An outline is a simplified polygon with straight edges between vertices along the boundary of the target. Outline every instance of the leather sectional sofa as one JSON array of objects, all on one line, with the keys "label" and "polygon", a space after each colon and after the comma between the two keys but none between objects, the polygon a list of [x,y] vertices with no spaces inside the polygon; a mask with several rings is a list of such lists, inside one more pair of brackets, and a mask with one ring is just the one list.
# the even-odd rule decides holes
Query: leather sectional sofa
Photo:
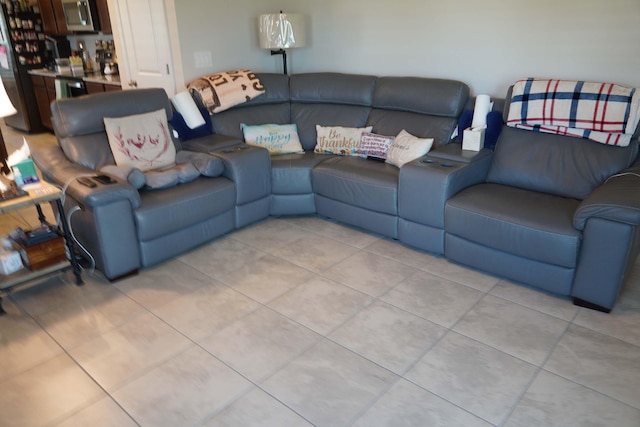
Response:
[{"label": "leather sectional sofa", "polygon": [[[77,238],[95,257],[97,268],[112,280],[178,255],[214,238],[273,215],[319,214],[395,239],[403,243],[512,280],[574,298],[575,303],[606,311],[612,308],[639,250],[640,196],[638,189],[638,137],[627,148],[613,147],[565,136],[549,135],[505,127],[494,151],[468,152],[449,140],[463,110],[470,104],[468,87],[464,83],[450,80],[406,77],[382,77],[328,73],[312,73],[299,75],[257,74],[266,90],[265,94],[211,117],[212,135],[176,143],[178,151],[210,153],[219,163],[219,173],[163,190],[139,191],[120,178],[115,184],[88,188],[76,182],[75,177],[90,174],[113,162],[101,117],[125,116],[163,108],[171,118],[172,107],[163,90],[147,89],[102,94],[52,102],[54,128],[61,146],[34,151],[33,157],[46,179],[66,188],[65,208],[77,210],[70,219]],[[317,125],[357,127],[372,126],[375,133],[394,136],[403,129],[416,136],[436,139],[432,152],[399,168],[385,163],[364,158],[313,153]],[[240,124],[296,124],[305,153],[270,156],[265,149],[244,144]]]}]

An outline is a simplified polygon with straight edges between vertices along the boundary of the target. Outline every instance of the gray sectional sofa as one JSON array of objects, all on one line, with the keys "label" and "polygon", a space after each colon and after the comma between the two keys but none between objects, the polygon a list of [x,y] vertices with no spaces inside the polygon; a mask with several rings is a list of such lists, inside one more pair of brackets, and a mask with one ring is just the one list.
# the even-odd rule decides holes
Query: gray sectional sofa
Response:
[{"label": "gray sectional sofa", "polygon": [[[576,303],[605,311],[611,310],[639,250],[640,200],[637,174],[638,138],[627,148],[612,147],[568,137],[542,134],[504,127],[494,153],[486,148],[476,154],[448,141],[462,112],[469,103],[469,89],[464,83],[450,80],[406,77],[382,77],[328,73],[314,73],[297,75],[257,74],[266,89],[265,94],[211,117],[213,135],[176,143],[178,150],[209,153],[220,162],[219,175],[204,177],[165,190],[137,191],[124,180],[90,189],[77,183],[74,178],[113,163],[101,117],[123,116],[164,108],[170,118],[172,108],[163,90],[149,89],[101,94],[52,102],[53,123],[60,145],[32,153],[46,180],[68,187],[65,208],[82,207],[70,218],[77,237],[95,257],[98,268],[111,280],[171,258],[221,235],[273,215],[319,214],[350,224],[470,266],[555,293],[573,296]],[[359,127],[372,126],[375,133],[395,136],[402,128],[419,137],[435,137],[434,149],[427,155],[400,168],[370,159],[314,153],[317,125]],[[296,124],[305,153],[270,156],[266,150],[243,143],[240,124]],[[615,175],[627,169],[635,174]]]}]

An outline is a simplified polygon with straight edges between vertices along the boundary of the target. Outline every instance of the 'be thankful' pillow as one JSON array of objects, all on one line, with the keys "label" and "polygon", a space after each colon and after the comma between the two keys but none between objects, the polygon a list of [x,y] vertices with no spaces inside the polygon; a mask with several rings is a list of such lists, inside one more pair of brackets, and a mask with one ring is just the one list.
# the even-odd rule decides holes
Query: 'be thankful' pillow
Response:
[{"label": "'be thankful' pillow", "polygon": [[104,123],[110,146],[115,161],[118,166],[129,166],[145,171],[162,168],[175,164],[176,150],[168,126],[165,110],[161,109],[153,112],[116,118],[104,118]]},{"label": "'be thankful' pillow", "polygon": [[316,125],[317,139],[314,152],[324,154],[353,155],[358,155],[356,152],[360,145],[362,132],[371,132],[372,127],[357,128],[336,126],[331,127]]}]

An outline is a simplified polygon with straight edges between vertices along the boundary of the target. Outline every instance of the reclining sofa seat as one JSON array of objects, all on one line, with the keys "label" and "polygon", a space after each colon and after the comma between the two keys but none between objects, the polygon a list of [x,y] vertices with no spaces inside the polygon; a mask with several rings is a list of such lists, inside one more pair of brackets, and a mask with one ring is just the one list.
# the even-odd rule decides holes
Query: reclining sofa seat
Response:
[{"label": "reclining sofa seat", "polygon": [[[94,257],[97,267],[109,279],[114,279],[171,258],[232,230],[234,226],[233,214],[236,189],[233,182],[223,177],[200,177],[193,181],[169,188],[156,190],[138,190],[120,179],[117,183],[89,188],[78,183],[75,178],[85,175],[94,175],[102,166],[114,164],[102,117],[120,117],[164,109],[169,119],[172,114],[172,107],[164,89],[139,89],[134,91],[111,92],[103,94],[54,101],[51,107],[54,129],[60,145],[35,152],[34,159],[48,181],[63,186],[67,185],[65,207],[67,211],[75,206],[80,206],[82,210],[73,214],[71,222],[75,235]],[[181,149],[180,143],[174,141],[177,150]],[[214,160],[220,163],[219,170],[223,169],[222,160]]]},{"label": "reclining sofa seat", "polygon": [[[420,138],[434,138],[434,147],[447,142],[468,99],[469,87],[458,81],[409,77],[379,77],[370,79],[373,84],[369,97],[346,100],[352,104],[359,101],[360,108],[345,111],[345,99],[335,98],[343,105],[335,112],[335,106],[328,105],[320,107],[313,104],[302,105],[297,108],[306,113],[294,115],[294,119],[302,117],[307,126],[314,125],[314,120],[329,124],[335,119],[326,113],[338,114],[342,117],[351,117],[351,124],[345,125],[357,127],[371,126],[373,133],[395,136],[403,129]],[[399,216],[398,201],[400,168],[378,161],[363,158],[346,156],[332,156],[327,160],[320,163],[312,169],[312,182],[317,213],[350,224],[393,238],[398,238],[398,224]],[[332,93],[335,78],[324,79],[303,75],[291,78],[309,78],[309,84],[320,94]],[[370,101],[370,108],[365,108],[364,100]],[[315,132],[309,132],[313,138],[311,143],[315,144]],[[356,87],[353,82],[345,82],[350,87]],[[365,92],[368,85],[362,87],[362,96]],[[292,98],[292,112],[296,105]],[[360,76],[363,80],[368,76]]]},{"label": "reclining sofa seat", "polygon": [[[640,241],[640,199],[637,194],[637,176],[629,175],[611,178],[635,163],[633,171],[638,171],[638,131],[628,147],[615,147],[573,137],[541,133],[504,126],[496,146],[485,182],[470,187],[449,198],[445,208],[445,256],[449,259],[557,294],[573,296],[576,304],[607,312],[612,308],[638,252]],[[504,117],[508,117],[509,102],[505,102]],[[506,99],[511,99],[510,90]]]}]

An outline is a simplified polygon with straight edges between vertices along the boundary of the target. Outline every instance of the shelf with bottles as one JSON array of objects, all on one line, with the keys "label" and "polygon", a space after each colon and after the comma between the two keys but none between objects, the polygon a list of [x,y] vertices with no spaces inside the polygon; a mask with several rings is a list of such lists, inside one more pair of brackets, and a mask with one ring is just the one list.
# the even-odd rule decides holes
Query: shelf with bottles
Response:
[{"label": "shelf with bottles", "polygon": [[30,1],[24,0],[0,0],[1,5],[2,4],[8,15],[21,16],[24,14],[36,14],[37,8],[38,7],[34,8]]},{"label": "shelf with bottles", "polygon": [[38,10],[24,2],[27,5],[19,7],[15,5],[21,2],[4,1],[2,4],[6,14],[7,27],[10,31],[17,30],[30,30],[38,32],[42,32],[42,19]]}]

